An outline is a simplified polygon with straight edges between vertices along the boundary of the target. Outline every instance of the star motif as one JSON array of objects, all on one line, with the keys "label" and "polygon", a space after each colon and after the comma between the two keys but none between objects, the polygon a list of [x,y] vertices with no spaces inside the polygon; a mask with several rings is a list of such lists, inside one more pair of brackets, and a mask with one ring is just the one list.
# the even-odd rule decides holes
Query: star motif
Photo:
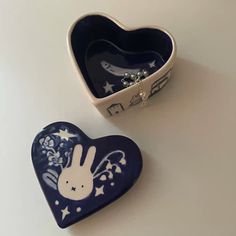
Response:
[{"label": "star motif", "polygon": [[155,60],[151,62],[149,63],[148,63],[150,68],[155,67],[155,65],[156,61]]},{"label": "star motif", "polygon": [[65,139],[67,142],[69,139],[70,138],[77,137],[77,135],[69,133],[68,130],[69,129],[64,129],[66,130],[58,130],[60,131],[56,133],[52,133],[55,135],[60,136],[61,139]]},{"label": "star motif", "polygon": [[64,220],[66,216],[70,214],[70,210],[69,212],[68,207],[67,205],[64,210],[63,208],[61,211],[62,213],[62,220]]},{"label": "star motif", "polygon": [[106,81],[105,87],[104,85],[103,87],[105,91],[105,93],[110,93],[108,92],[113,93],[114,93],[113,88],[112,87],[116,85],[112,84],[111,84]]},{"label": "star motif", "polygon": [[96,197],[100,195],[104,195],[104,185],[100,186],[102,187],[95,187],[96,193],[95,192],[95,197]]}]

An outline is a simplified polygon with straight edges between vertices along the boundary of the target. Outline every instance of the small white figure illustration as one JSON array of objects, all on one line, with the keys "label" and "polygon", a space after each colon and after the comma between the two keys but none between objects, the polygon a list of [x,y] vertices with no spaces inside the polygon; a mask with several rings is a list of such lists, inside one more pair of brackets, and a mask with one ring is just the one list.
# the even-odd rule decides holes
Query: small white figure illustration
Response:
[{"label": "small white figure illustration", "polygon": [[83,149],[82,144],[81,146],[80,144],[75,146],[73,153],[72,161],[71,166],[63,169],[59,177],[58,182],[58,190],[60,194],[66,198],[73,200],[81,200],[89,196],[91,193],[93,189],[93,175],[91,171],[91,167],[95,156],[96,150],[95,146],[91,146],[88,150],[85,160],[82,166],[80,165]]},{"label": "small white figure illustration", "polygon": [[[126,160],[125,153],[121,150],[116,150],[109,153],[105,155],[97,166],[96,165],[94,171],[91,170],[94,160],[96,152],[96,147],[94,146],[89,147],[85,158],[82,164],[81,163],[83,148],[81,144],[75,145],[74,149],[70,148],[63,154],[61,151],[61,143],[59,144],[59,148],[55,149],[55,144],[51,137],[48,136],[39,140],[39,142],[42,148],[42,153],[46,156],[48,160],[48,164],[49,168],[42,174],[42,178],[47,185],[51,188],[57,191],[64,197],[71,200],[77,201],[82,200],[90,196],[93,191],[94,187],[94,180],[97,179],[103,183],[113,180],[114,174],[118,174],[122,173],[121,166],[126,166]],[[102,188],[96,186],[94,196],[102,195],[104,194],[103,189],[104,185],[102,185]]]}]

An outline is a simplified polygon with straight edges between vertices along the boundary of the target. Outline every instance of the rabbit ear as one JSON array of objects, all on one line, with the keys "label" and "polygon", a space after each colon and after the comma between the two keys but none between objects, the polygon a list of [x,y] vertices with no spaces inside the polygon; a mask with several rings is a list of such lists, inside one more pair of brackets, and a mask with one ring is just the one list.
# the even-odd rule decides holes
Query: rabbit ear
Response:
[{"label": "rabbit ear", "polygon": [[84,167],[87,169],[90,169],[93,163],[96,152],[96,148],[95,146],[91,146],[88,150],[84,163]]},{"label": "rabbit ear", "polygon": [[80,164],[83,148],[82,145],[79,144],[75,146],[73,153],[72,162],[71,167],[79,168],[77,167],[81,165]]}]

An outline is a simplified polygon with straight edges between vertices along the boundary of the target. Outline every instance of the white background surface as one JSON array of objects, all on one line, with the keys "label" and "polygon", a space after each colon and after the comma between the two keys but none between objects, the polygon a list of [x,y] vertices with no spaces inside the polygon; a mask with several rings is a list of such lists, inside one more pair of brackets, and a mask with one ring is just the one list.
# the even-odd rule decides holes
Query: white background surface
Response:
[{"label": "white background surface", "polygon": [[[82,0],[56,1],[0,0],[0,119],[1,123],[0,142],[0,235],[12,236],[17,235],[51,236],[70,235],[96,236],[113,235],[208,236],[236,236],[236,145],[235,141],[236,131],[236,83],[235,44],[236,40],[235,21],[236,2],[232,0],[223,1],[183,0],[175,1],[165,0],[129,1],[125,0],[113,1]],[[103,118],[90,103],[81,87],[79,80],[69,58],[66,43],[66,36],[69,26],[82,14],[98,11],[108,13],[128,26],[157,25],[165,27],[175,36],[178,47],[178,55],[172,80],[163,91],[151,99],[148,106],[142,109],[138,107],[108,119]],[[134,187],[121,199],[85,220],[65,230],[58,229],[41,191],[32,167],[30,152],[32,140],[37,132],[46,125],[57,120],[67,120],[77,125],[92,138],[112,134],[123,134],[135,140],[143,151],[144,167],[141,178]]]}]

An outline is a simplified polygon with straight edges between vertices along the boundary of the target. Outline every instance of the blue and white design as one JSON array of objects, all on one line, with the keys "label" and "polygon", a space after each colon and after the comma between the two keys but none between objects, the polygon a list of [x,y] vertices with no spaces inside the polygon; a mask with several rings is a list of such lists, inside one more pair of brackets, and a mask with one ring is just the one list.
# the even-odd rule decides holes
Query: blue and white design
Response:
[{"label": "blue and white design", "polygon": [[104,91],[106,94],[109,93],[111,94],[114,93],[113,87],[116,85],[112,84],[110,84],[107,80],[104,86],[103,85]]},{"label": "blue and white design", "polygon": [[[84,161],[83,165],[81,165],[81,159],[83,151],[83,146],[80,144],[75,145],[72,156],[72,147],[67,151],[63,151],[65,145],[66,147],[66,142],[71,142],[70,138],[76,137],[75,135],[71,134],[71,136],[68,141],[61,140],[58,146],[56,146],[52,136],[56,134],[54,133],[52,134],[40,139],[39,144],[41,145],[42,153],[42,158],[47,157],[48,163],[48,167],[46,171],[42,175],[43,179],[47,185],[55,190],[58,190],[61,195],[66,198],[72,200],[78,201],[88,197],[91,193],[94,187],[93,180],[99,178],[101,182],[112,180],[115,173],[122,173],[122,166],[126,165],[125,153],[121,150],[116,150],[109,153],[104,157],[96,168],[92,173],[91,168],[96,154],[96,147],[94,146],[89,147],[86,157]],[[112,161],[112,159],[115,155],[119,155],[121,159],[117,163]],[[95,196],[100,194],[95,193]]]},{"label": "blue and white design", "polygon": [[[35,139],[32,149],[32,157],[36,173],[42,188],[57,221],[60,227],[65,227],[71,224],[75,216],[78,217],[78,220],[84,218],[87,214],[95,211],[106,203],[111,201],[110,198],[114,199],[124,193],[124,188],[127,189],[136,178],[132,177],[126,181],[126,176],[132,175],[136,176],[141,170],[139,155],[133,159],[139,158],[138,172],[132,174],[132,161],[130,164],[127,158],[127,154],[130,155],[137,153],[136,146],[132,153],[127,149],[127,145],[120,142],[120,136],[114,136],[115,145],[109,137],[95,140],[91,140],[76,127],[71,124],[63,122],[59,122],[46,127]],[[126,140],[131,146],[131,150],[133,144],[130,140]],[[122,185],[128,185],[123,187]]]},{"label": "blue and white design", "polygon": [[141,68],[133,68],[135,69],[128,68],[124,68],[117,66],[113,65],[106,61],[101,61],[101,66],[108,72],[116,76],[118,76],[123,77],[125,73],[130,73],[130,74],[134,73],[135,74],[140,71],[141,71]]},{"label": "blue and white design", "polygon": [[[145,70],[150,76],[163,66],[164,62],[163,58],[159,53],[154,50],[141,50],[136,51],[130,50],[124,50],[116,45],[112,41],[100,39],[99,40],[95,40],[89,44],[85,58],[86,68],[88,75],[85,80],[87,81],[87,85],[91,88],[92,93],[99,98],[105,97],[115,93],[127,87],[123,84],[122,80],[124,79],[126,74],[135,75]],[[127,81],[132,82],[133,79]]]}]

